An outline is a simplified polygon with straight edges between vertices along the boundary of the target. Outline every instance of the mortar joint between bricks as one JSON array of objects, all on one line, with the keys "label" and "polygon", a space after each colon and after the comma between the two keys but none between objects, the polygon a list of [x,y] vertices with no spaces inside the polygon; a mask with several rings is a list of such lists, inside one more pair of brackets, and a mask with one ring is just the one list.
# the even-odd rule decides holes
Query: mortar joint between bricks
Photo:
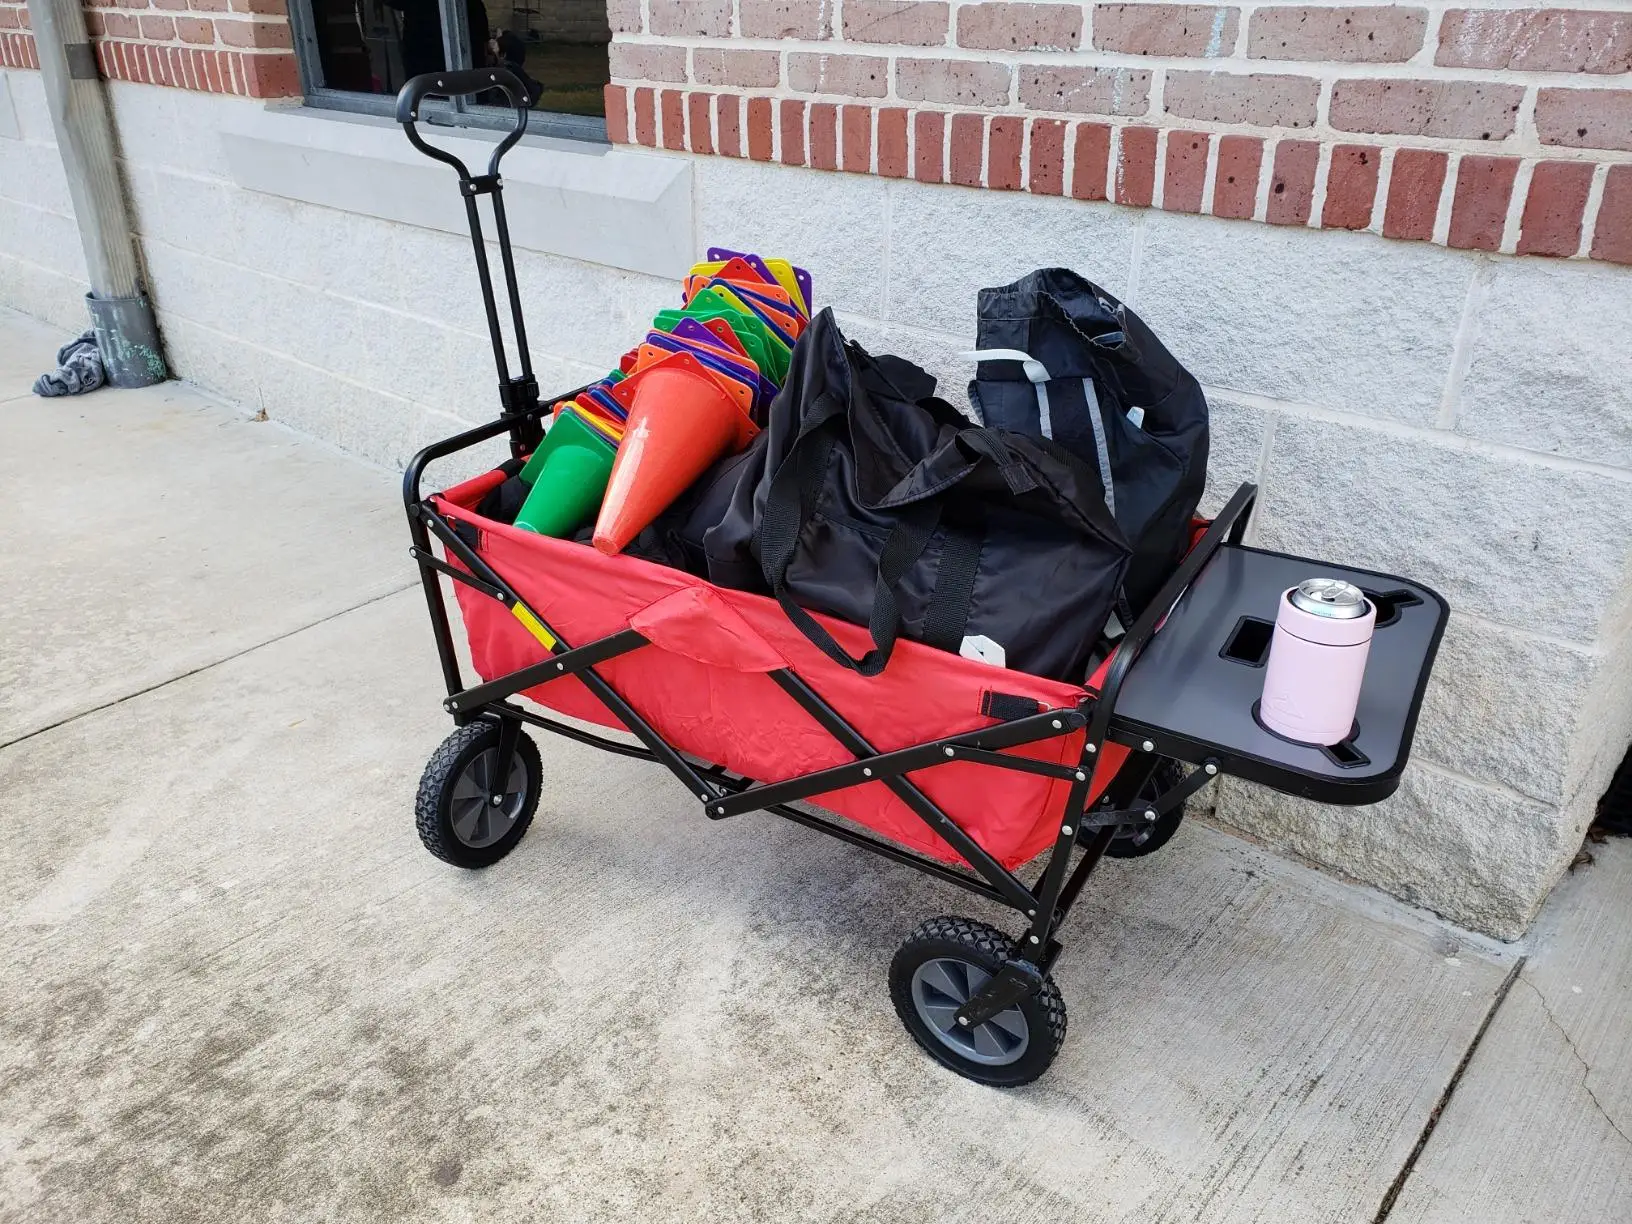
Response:
[{"label": "mortar joint between bricks", "polygon": [[1590,256],[1605,193],[1610,166],[1601,162],[1595,168],[1582,218],[1582,237],[1576,253],[1576,258],[1586,258]]},{"label": "mortar joint between bricks", "polygon": [[1514,254],[1518,244],[1524,208],[1530,190],[1537,159],[1521,158],[1510,193],[1498,249],[1502,254]]}]

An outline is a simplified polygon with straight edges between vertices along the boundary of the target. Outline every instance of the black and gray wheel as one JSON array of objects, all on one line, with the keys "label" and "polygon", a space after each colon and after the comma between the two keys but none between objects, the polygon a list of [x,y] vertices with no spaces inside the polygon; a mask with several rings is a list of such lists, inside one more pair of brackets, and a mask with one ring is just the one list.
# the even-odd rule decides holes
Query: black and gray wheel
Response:
[{"label": "black and gray wheel", "polygon": [[[1124,859],[1144,856],[1162,848],[1176,833],[1184,817],[1185,805],[1181,803],[1152,824],[1138,825],[1112,840],[1106,850],[1108,857]],[[1180,763],[1170,760],[1163,760],[1139,792],[1139,801],[1152,802],[1182,782],[1185,775]]]},{"label": "black and gray wheel", "polygon": [[892,1000],[900,1018],[919,1045],[936,1060],[966,1078],[994,1086],[1016,1086],[1036,1080],[1052,1062],[1064,1040],[1067,1024],[1066,1007],[1051,977],[1045,974],[1042,989],[972,1029],[958,1027],[954,1013],[999,970],[1010,954],[1012,940],[990,925],[959,917],[938,917],[924,922],[909,936],[892,960],[889,977]]},{"label": "black and gray wheel", "polygon": [[497,722],[479,721],[460,727],[447,737],[429,760],[420,782],[416,800],[416,824],[422,842],[431,853],[449,864],[472,869],[486,867],[504,857],[520,841],[532,819],[541,794],[542,768],[537,746],[525,733],[519,734],[503,786],[495,786],[500,732]]}]

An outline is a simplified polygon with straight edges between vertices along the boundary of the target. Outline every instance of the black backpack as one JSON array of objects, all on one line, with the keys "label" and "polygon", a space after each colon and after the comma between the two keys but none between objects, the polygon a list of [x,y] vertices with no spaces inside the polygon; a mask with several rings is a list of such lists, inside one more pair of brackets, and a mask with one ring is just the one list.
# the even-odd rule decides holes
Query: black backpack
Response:
[{"label": "black backpack", "polygon": [[1067,269],[1042,269],[1006,286],[981,290],[977,308],[977,344],[982,358],[969,397],[986,425],[1056,442],[1088,467],[1133,551],[1125,583],[1126,606],[1120,613],[1130,623],[1156,593],[1188,548],[1190,526],[1204,489],[1209,442],[1207,405],[1200,386],[1132,310],[1106,291]]}]

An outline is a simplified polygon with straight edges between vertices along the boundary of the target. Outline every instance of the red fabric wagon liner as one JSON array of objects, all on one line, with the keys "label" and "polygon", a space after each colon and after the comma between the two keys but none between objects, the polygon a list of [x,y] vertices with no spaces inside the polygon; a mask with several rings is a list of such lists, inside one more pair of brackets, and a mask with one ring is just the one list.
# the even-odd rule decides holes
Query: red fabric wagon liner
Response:
[{"label": "red fabric wagon liner", "polygon": [[[633,628],[652,644],[597,665],[596,671],[675,748],[759,782],[780,782],[855,759],[764,673],[786,667],[794,671],[881,753],[993,726],[1002,720],[981,713],[990,693],[1032,699],[1045,709],[1075,709],[1090,689],[1000,668],[902,639],[882,674],[865,678],[835,664],[808,641],[772,599],[712,585],[693,575],[626,556],[608,557],[585,545],[538,535],[479,516],[473,509],[504,477],[493,471],[432,498],[438,512],[477,531],[475,550],[572,647]],[[911,775],[914,782],[986,851],[1012,870],[1054,843],[1070,786],[1066,781],[963,762],[951,762]],[[502,603],[462,583],[454,583],[476,671],[488,682],[543,660],[548,652]],[[945,862],[962,858],[879,781],[822,794],[819,804],[902,845]],[[574,676],[524,691],[528,698],[565,716],[621,730],[623,724]],[[1011,753],[1065,766],[1079,763],[1085,735],[1080,731],[1012,748]],[[866,629],[820,616],[823,626],[856,655],[871,645]],[[1099,784],[1113,777],[1128,750],[1107,743]]]}]

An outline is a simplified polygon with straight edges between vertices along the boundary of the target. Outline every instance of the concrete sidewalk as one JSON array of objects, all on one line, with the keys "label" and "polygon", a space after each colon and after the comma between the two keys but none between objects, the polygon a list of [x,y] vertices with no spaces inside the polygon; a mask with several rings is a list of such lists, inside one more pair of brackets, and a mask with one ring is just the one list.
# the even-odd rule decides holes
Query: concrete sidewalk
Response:
[{"label": "concrete sidewalk", "polygon": [[1529,955],[1448,1102],[1440,1124],[1414,1168],[1390,1220],[1399,1224],[1484,1224],[1632,1220],[1632,845],[1619,842],[1593,848],[1596,865],[1561,882],[1528,938]]},{"label": "concrete sidewalk", "polygon": [[410,584],[414,576],[403,563],[402,512],[394,481],[280,429],[233,415],[175,383],[130,395],[113,392],[46,401],[28,394],[33,375],[51,366],[60,338],[43,324],[0,313],[0,423],[0,465],[10,493],[5,548],[5,652],[0,658],[0,744],[218,661]]},{"label": "concrete sidewalk", "polygon": [[[461,873],[424,853],[412,827],[413,788],[448,725],[393,478],[215,405],[181,385],[45,402],[25,394],[61,337],[0,313],[0,470],[11,496],[0,552],[7,593],[0,617],[0,1221],[380,1220],[1261,1221],[1416,1221],[1611,1221],[1627,1202],[1629,1079],[1627,914],[1625,846],[1565,886],[1542,952],[1493,945],[1193,822],[1157,856],[1108,864],[1075,913],[1057,976],[1072,1018],[1064,1051],[1043,1081],[1012,1093],[981,1088],[943,1071],[916,1050],[891,1011],[883,974],[897,943],[924,917],[950,912],[1006,922],[964,894],[767,816],[710,824],[657,768],[558,741],[542,743],[547,785],[533,831],[489,872]],[[1583,1160],[1597,1171],[1540,1198],[1512,1192]],[[1590,975],[1567,938],[1582,921],[1602,932]],[[1533,988],[1565,1037],[1538,1035],[1541,1012],[1513,1011]]]}]

